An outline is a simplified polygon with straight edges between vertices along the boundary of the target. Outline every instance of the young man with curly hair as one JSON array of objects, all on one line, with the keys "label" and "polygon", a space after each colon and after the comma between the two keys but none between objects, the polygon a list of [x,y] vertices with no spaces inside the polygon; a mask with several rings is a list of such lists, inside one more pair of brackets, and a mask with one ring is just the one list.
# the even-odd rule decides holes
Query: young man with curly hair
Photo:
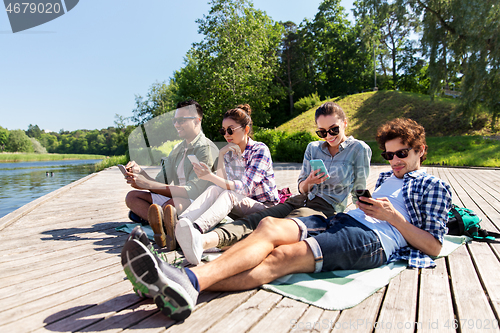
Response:
[{"label": "young man with curly hair", "polygon": [[447,215],[452,203],[449,185],[419,169],[425,159],[427,151],[424,128],[411,119],[395,119],[380,127],[377,134],[377,141],[383,151],[382,156],[390,163],[392,170],[380,174],[372,198],[362,197],[356,209],[327,218],[318,215],[280,219],[268,217],[262,220],[256,230],[245,239],[236,244],[217,259],[205,265],[192,268],[179,269],[162,262],[139,240],[140,230],[134,231],[122,250],[122,262],[125,271],[135,287],[147,290],[163,313],[175,320],[181,320],[189,316],[195,304],[200,290],[231,291],[251,289],[291,273],[316,272],[344,269],[369,269],[400,259],[408,259],[410,267],[431,267],[435,265],[430,256],[437,256],[440,252],[446,230]]}]

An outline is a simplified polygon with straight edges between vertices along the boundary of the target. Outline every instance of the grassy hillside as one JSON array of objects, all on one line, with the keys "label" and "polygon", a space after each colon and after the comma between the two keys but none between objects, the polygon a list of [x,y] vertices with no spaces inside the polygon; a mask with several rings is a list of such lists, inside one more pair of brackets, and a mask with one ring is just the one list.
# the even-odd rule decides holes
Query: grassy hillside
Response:
[{"label": "grassy hillside", "polygon": [[[424,126],[428,137],[467,135],[494,135],[489,128],[489,121],[486,115],[480,117],[471,125],[463,125],[459,119],[454,119],[453,113],[460,104],[457,100],[445,98],[438,98],[432,103],[429,96],[418,94],[395,91],[380,91],[363,93],[332,99],[343,108],[348,117],[348,129],[347,134],[366,141],[374,140],[377,128],[383,123],[397,117],[404,117],[413,119]],[[276,129],[289,132],[305,130],[313,133],[315,129],[314,118],[315,108],[301,114]]]}]

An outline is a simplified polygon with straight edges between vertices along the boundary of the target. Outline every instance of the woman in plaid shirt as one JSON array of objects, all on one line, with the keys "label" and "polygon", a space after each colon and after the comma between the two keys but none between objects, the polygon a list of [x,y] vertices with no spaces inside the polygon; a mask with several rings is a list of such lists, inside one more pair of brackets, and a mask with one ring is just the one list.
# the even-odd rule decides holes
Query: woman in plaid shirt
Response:
[{"label": "woman in plaid shirt", "polygon": [[199,255],[190,255],[186,253],[186,259],[193,264],[199,264],[203,250],[203,237],[211,238],[218,237],[216,233],[206,233],[230,213],[237,217],[242,217],[279,203],[279,198],[276,186],[270,151],[264,143],[254,141],[251,137],[252,130],[251,109],[247,103],[227,111],[224,115],[220,132],[228,143],[219,153],[219,159],[218,169],[216,174],[211,173],[209,167],[203,163],[197,164],[193,162],[193,167],[199,178],[209,181],[216,185],[211,186],[194,201],[179,217],[179,221],[175,228],[175,236],[181,248],[194,246],[199,249]]}]

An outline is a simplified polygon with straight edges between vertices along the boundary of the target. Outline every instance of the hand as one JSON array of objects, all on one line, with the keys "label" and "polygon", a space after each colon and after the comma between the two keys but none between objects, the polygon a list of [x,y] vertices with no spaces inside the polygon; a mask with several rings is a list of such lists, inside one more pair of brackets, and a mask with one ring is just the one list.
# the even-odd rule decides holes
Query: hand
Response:
[{"label": "hand", "polygon": [[232,152],[238,156],[241,155],[241,151],[240,147],[236,144],[232,143],[228,143],[227,145],[223,147],[220,151],[220,155],[222,156],[226,154],[229,151],[234,151]]},{"label": "hand", "polygon": [[134,188],[142,190],[146,190],[149,189],[149,180],[147,179],[143,176],[139,174],[129,172],[126,177],[127,181],[127,183],[131,185]]},{"label": "hand", "polygon": [[404,219],[402,215],[396,210],[388,198],[380,198],[376,199],[365,197],[360,197],[360,199],[364,201],[372,204],[373,205],[364,204],[358,200],[357,206],[367,215],[371,217],[391,223],[400,217]]},{"label": "hand", "polygon": [[193,169],[199,178],[205,180],[209,180],[211,173],[209,166],[202,162],[199,163],[201,164],[193,163]]},{"label": "hand", "polygon": [[128,171],[135,174],[139,174],[141,171],[142,170],[140,166],[134,161],[129,161],[125,167],[127,171]]},{"label": "hand", "polygon": [[321,169],[316,169],[318,170],[312,170],[306,180],[309,184],[319,184],[327,180],[327,174],[323,172],[321,172]]}]

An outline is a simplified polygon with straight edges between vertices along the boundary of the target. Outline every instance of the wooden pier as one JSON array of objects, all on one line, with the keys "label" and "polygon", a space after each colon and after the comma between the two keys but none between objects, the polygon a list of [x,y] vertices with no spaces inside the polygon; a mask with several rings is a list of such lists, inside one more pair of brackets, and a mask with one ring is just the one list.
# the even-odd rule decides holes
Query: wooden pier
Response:
[{"label": "wooden pier", "polygon": [[[438,259],[436,269],[407,269],[383,288],[353,308],[340,311],[328,311],[280,296],[274,293],[258,289],[236,293],[201,293],[195,311],[185,322],[176,323],[161,314],[151,300],[139,298],[133,293],[131,283],[125,278],[120,261],[120,252],[127,235],[114,229],[129,222],[124,197],[131,188],[125,182],[119,170],[114,167],[86,177],[45,196],[0,219],[0,332],[62,332],[71,331],[96,332],[375,332],[499,332],[500,298],[500,246],[496,243],[471,243],[463,246],[446,258]],[[499,232],[500,227],[500,169],[427,167],[427,171],[446,181],[453,189],[453,202],[472,209],[483,218],[482,226],[486,229]],[[276,163],[275,167],[278,187],[289,187],[295,194],[299,164]],[[379,172],[389,170],[389,166],[372,166],[368,186],[372,190]]]}]

